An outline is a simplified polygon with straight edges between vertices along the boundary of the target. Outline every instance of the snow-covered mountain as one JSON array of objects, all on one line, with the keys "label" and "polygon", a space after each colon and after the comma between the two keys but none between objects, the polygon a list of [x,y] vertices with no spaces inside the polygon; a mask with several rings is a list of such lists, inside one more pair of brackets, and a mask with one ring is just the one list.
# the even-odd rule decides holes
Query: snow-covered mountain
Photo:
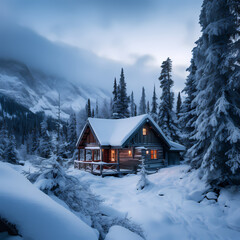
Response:
[{"label": "snow-covered mountain", "polygon": [[94,104],[97,98],[100,100],[109,97],[109,93],[99,88],[88,87],[86,82],[84,83],[82,79],[79,84],[72,83],[65,79],[55,76],[51,76],[40,71],[39,70],[31,69],[23,63],[12,60],[0,59],[0,93],[7,96],[26,107],[33,112],[43,111],[48,115],[56,117],[59,95],[60,92],[61,110],[62,111],[61,118],[66,119],[72,110],[77,111],[85,107],[86,102],[89,97]]}]

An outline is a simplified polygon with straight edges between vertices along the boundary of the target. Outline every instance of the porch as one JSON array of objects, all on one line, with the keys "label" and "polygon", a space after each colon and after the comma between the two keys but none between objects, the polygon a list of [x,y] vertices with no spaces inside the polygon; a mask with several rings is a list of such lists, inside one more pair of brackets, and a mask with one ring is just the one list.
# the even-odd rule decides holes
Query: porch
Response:
[{"label": "porch", "polygon": [[117,176],[125,174],[133,173],[133,170],[125,169],[120,169],[120,165],[117,163],[108,163],[101,161],[83,161],[75,160],[74,163],[74,168],[81,169],[82,169],[91,173],[95,175],[106,176]]},{"label": "porch", "polygon": [[[125,174],[134,173],[134,170],[120,164],[120,150],[118,149],[112,149],[102,148],[94,146],[88,146],[82,149],[79,149],[78,158],[79,159],[74,161],[74,168],[81,169],[82,169],[91,173],[95,175],[106,176],[117,176]],[[81,152],[79,151],[82,150]]]}]

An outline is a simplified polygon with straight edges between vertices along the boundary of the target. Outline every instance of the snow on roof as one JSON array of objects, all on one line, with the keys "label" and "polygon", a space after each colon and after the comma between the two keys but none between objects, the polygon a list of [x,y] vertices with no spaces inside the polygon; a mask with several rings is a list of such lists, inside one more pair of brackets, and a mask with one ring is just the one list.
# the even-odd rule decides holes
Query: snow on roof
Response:
[{"label": "snow on roof", "polygon": [[101,146],[122,146],[125,142],[144,121],[150,121],[154,126],[166,142],[170,147],[170,150],[177,151],[184,151],[185,147],[179,144],[173,142],[168,139],[158,125],[152,118],[149,114],[146,114],[133,117],[121,119],[110,119],[92,118],[88,118],[88,122],[85,126],[78,140],[77,145],[80,141],[83,133],[88,123],[89,123],[95,134]]},{"label": "snow on roof", "polygon": [[127,139],[142,123],[148,116],[147,114],[143,115],[142,115],[134,117],[121,119],[109,119],[89,118],[88,120],[93,130],[101,145],[121,146]]},{"label": "snow on roof", "polygon": [[182,145],[174,142],[172,141],[170,141],[171,146],[170,151],[185,151],[186,150],[185,146]]},{"label": "snow on roof", "polygon": [[1,201],[0,208],[0,216],[16,226],[23,238],[23,239],[46,240],[54,240],[52,239],[64,240],[68,239],[75,240],[84,239],[93,240],[97,240],[98,237],[95,231],[81,220],[75,215],[54,201],[48,196],[39,190],[24,177],[14,170],[10,168],[8,164],[0,162],[0,197]]}]

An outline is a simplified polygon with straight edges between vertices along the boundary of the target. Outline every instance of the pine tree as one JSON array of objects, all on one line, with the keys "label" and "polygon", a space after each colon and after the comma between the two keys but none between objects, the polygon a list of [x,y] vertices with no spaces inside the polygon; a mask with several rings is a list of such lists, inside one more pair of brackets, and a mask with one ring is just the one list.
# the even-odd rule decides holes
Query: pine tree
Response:
[{"label": "pine tree", "polygon": [[91,117],[94,118],[95,117],[94,108],[92,110]]},{"label": "pine tree", "polygon": [[120,113],[119,113],[121,118],[124,118],[129,117],[129,111],[128,109],[129,99],[127,95],[126,83],[125,80],[123,68],[122,67],[121,72],[119,84],[119,88],[118,91],[120,91],[120,96],[119,94],[120,99],[119,99],[121,104],[120,107],[121,105],[120,109]]},{"label": "pine tree", "polygon": [[117,99],[115,107],[116,108],[115,110],[115,114],[114,112],[112,118],[117,119],[123,118],[122,117],[122,109],[121,94],[121,88],[119,83],[117,86]]},{"label": "pine tree", "polygon": [[143,190],[148,184],[149,186],[149,180],[148,182],[145,166],[145,156],[143,156],[141,160],[139,161],[141,161],[140,168],[140,178],[137,184],[137,190]]},{"label": "pine tree", "polygon": [[137,116],[137,105],[135,103],[134,116]]},{"label": "pine tree", "polygon": [[113,95],[112,111],[114,115],[115,114],[117,113],[117,108],[118,94],[118,88],[116,78],[114,80],[113,91],[112,93]]},{"label": "pine tree", "polygon": [[178,119],[179,119],[179,115],[181,111],[182,104],[181,95],[179,91],[177,100],[176,113]]},{"label": "pine tree", "polygon": [[48,125],[47,120],[45,117],[44,119],[41,123],[41,133],[40,144],[39,148],[40,156],[44,158],[49,158],[51,154],[52,150],[51,142],[51,138],[49,133],[48,130]]},{"label": "pine tree", "polygon": [[240,52],[239,54],[240,38],[239,20],[240,10],[239,1],[235,0],[204,0],[200,17],[200,22],[202,29],[202,35],[197,42],[197,46],[198,50],[195,57],[196,71],[196,90],[195,97],[193,101],[196,106],[196,111],[197,119],[196,119],[194,140],[196,141],[190,150],[193,158],[192,162],[194,167],[203,169],[209,182],[213,184],[219,184],[221,183],[230,184],[238,178],[239,185],[240,163],[240,123],[239,119],[240,113]]},{"label": "pine tree", "polygon": [[145,90],[143,86],[142,89],[142,95],[140,100],[139,109],[139,115],[146,114],[146,101]]},{"label": "pine tree", "polygon": [[171,73],[172,71],[172,62],[170,58],[167,59],[167,60],[162,63],[161,68],[162,68],[160,78],[159,76],[160,85],[162,92],[160,99],[159,112],[158,119],[158,123],[161,128],[165,134],[169,139],[174,141],[178,141],[179,138],[177,132],[178,130],[176,126],[175,117],[176,119],[175,114],[173,110],[174,98],[174,94],[171,90],[172,87],[174,83],[172,79]]},{"label": "pine tree", "polygon": [[12,134],[10,134],[9,139],[9,141],[4,153],[5,157],[6,157],[6,161],[10,163],[15,164],[18,162],[18,156],[17,158],[18,153],[16,149],[16,140],[14,135]]},{"label": "pine tree", "polygon": [[0,160],[2,161],[6,161],[6,158],[5,151],[9,143],[8,134],[8,132],[6,128],[6,126],[3,122],[1,129],[0,130]]},{"label": "pine tree", "polygon": [[89,98],[86,105],[86,112],[88,117],[91,117],[91,102]]},{"label": "pine tree", "polygon": [[[194,138],[193,137],[196,133],[195,127],[196,117],[197,119],[196,110],[196,103],[193,102],[196,92],[196,71],[197,69],[195,63],[195,57],[197,52],[197,48],[193,48],[193,56],[191,60],[191,64],[189,68],[187,70],[189,73],[183,91],[186,95],[185,99],[182,105],[182,110],[181,115],[179,120],[179,124],[182,131],[181,139],[187,149],[189,149],[193,146],[194,142]],[[189,151],[188,150],[187,155],[187,156],[191,157],[191,155]]]},{"label": "pine tree", "polygon": [[150,111],[150,104],[148,100],[147,103],[147,109],[146,111],[149,115]]},{"label": "pine tree", "polygon": [[70,153],[69,157],[75,152],[76,148],[77,137],[76,122],[76,115],[75,113],[71,113],[69,118],[67,130],[68,130],[68,152]]},{"label": "pine tree", "polygon": [[98,100],[96,100],[96,104],[95,113],[95,117],[98,118],[99,116],[99,111]]},{"label": "pine tree", "polygon": [[32,138],[31,151],[30,149],[31,153],[36,153],[36,152],[38,149],[39,145],[38,136],[35,128],[32,132]]},{"label": "pine tree", "polygon": [[153,94],[152,101],[151,107],[152,105],[151,111],[151,115],[154,120],[157,121],[157,110],[158,106],[157,102],[157,98],[156,94],[155,85],[154,86]]},{"label": "pine tree", "polygon": [[134,97],[133,90],[130,97],[130,116],[132,117],[136,115],[134,115],[135,113],[135,108]]}]

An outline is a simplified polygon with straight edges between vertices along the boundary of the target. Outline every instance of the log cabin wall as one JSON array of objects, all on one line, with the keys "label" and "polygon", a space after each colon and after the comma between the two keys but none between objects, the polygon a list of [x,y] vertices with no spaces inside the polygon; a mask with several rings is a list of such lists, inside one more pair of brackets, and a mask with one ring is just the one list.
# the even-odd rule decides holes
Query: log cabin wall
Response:
[{"label": "log cabin wall", "polygon": [[94,135],[91,130],[90,127],[87,127],[84,132],[83,135],[82,139],[78,147],[78,148],[82,148],[90,146],[98,146],[98,144],[97,140],[96,140]]},{"label": "log cabin wall", "polygon": [[139,163],[139,161],[138,161],[141,157],[142,156],[138,155],[135,154],[133,158],[133,149],[131,148],[127,148],[129,149],[119,149],[120,166],[120,168],[127,169],[136,170]]},{"label": "log cabin wall", "polygon": [[[135,146],[156,146],[163,146],[164,144],[160,137],[158,136],[152,127],[149,123],[146,123],[143,127],[139,128],[139,130],[135,133],[131,139],[129,139],[128,145]],[[146,135],[143,135],[143,129],[146,129]]]}]

